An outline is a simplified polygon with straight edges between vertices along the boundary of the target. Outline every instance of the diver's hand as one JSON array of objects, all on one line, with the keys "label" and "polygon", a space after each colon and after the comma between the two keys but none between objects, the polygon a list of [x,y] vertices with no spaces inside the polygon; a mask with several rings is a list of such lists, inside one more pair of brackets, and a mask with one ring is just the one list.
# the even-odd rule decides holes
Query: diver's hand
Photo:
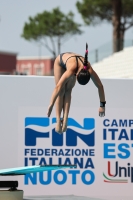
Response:
[{"label": "diver's hand", "polygon": [[50,117],[53,107],[53,105],[51,105],[48,107],[47,116]]},{"label": "diver's hand", "polygon": [[99,110],[99,115],[100,117],[104,117],[105,115],[105,107],[100,107]]}]

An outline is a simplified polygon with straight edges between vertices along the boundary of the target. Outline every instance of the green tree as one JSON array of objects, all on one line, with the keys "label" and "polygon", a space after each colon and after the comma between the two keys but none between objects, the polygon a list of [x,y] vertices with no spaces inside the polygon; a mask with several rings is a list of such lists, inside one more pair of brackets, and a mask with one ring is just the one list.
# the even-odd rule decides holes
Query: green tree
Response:
[{"label": "green tree", "polygon": [[27,40],[31,41],[35,41],[39,42],[45,46],[52,54],[54,58],[60,53],[61,46],[64,41],[65,43],[67,39],[76,34],[81,34],[82,32],[80,29],[81,25],[75,22],[74,21],[74,14],[71,12],[70,12],[66,15],[60,11],[60,9],[58,7],[54,9],[51,12],[45,11],[42,13],[38,14],[34,17],[29,17],[29,21],[24,24],[24,26],[22,36],[24,38]]},{"label": "green tree", "polygon": [[101,22],[106,20],[107,21],[113,24],[113,51],[115,52],[119,51],[123,49],[124,39],[124,35],[126,30],[133,26],[133,0],[82,0],[80,3],[79,0],[76,4],[76,6],[84,21],[87,25],[93,24],[94,25],[98,24]]}]

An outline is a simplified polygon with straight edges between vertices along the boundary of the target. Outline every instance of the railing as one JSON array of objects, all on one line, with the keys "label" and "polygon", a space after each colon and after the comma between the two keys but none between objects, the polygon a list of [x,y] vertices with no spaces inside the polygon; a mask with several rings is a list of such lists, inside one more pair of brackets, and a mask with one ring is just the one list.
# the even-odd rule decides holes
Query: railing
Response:
[{"label": "railing", "polygon": [[[88,59],[91,64],[95,63],[99,61],[100,61],[106,57],[107,57],[113,54],[113,49],[112,42],[109,42],[105,44],[94,50],[89,52]],[[125,40],[124,43],[124,47],[128,47],[133,46],[133,40]]]}]

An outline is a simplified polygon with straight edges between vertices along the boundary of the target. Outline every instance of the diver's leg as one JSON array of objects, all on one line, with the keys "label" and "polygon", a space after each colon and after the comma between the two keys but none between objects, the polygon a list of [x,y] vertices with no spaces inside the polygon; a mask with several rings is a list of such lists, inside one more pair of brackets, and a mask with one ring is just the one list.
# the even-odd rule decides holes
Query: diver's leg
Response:
[{"label": "diver's leg", "polygon": [[[61,119],[61,114],[63,107],[64,90],[65,89],[62,89],[61,93],[59,95],[56,100],[55,104],[56,110],[56,121],[57,121],[55,130],[57,130],[55,131],[59,133],[63,132],[61,130],[61,122],[60,117]],[[57,58],[54,65],[54,70],[55,84],[57,85],[58,82],[65,71],[66,70],[62,68],[59,64],[59,59],[57,56]]]},{"label": "diver's leg", "polygon": [[63,90],[57,98],[55,103],[56,109],[56,122],[57,120],[55,131],[59,133],[63,132],[62,131],[61,127],[62,123],[61,118],[61,114],[63,107],[64,92]]},{"label": "diver's leg", "polygon": [[67,123],[69,111],[70,110],[71,98],[72,88],[74,87],[76,80],[76,79],[74,76],[73,79],[72,77],[66,85],[65,90],[64,100],[63,115],[62,128],[62,132],[65,132],[67,129]]},{"label": "diver's leg", "polygon": [[72,89],[65,92],[64,101],[63,117],[62,124],[62,132],[65,132],[67,128],[67,121],[70,108],[71,100],[71,94],[72,90]]}]

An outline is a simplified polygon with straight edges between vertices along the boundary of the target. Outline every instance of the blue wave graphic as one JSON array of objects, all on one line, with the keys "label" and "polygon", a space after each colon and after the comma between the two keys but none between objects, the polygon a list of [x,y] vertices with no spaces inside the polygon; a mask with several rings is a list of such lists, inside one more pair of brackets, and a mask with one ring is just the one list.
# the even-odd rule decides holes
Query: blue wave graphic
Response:
[{"label": "blue wave graphic", "polygon": [[54,128],[52,131],[52,145],[55,146],[62,146],[64,145],[63,141],[63,137],[66,137],[66,141],[65,145],[70,147],[71,145],[71,147],[78,146],[78,138],[84,142],[87,146],[91,146],[91,147],[95,145],[95,131],[91,131],[93,132],[88,134],[88,135],[77,132],[72,129],[70,129],[68,128],[65,135],[63,134],[58,134],[55,130]]},{"label": "blue wave graphic", "polygon": [[47,118],[43,117],[26,117],[25,120],[25,127],[31,125],[32,125],[45,126],[43,127],[49,126],[49,118],[45,117]]},{"label": "blue wave graphic", "polygon": [[53,117],[51,127],[50,124],[49,118],[30,117],[26,117],[28,118],[25,118],[25,145],[28,146],[36,146],[36,142],[37,138],[49,138],[49,134],[51,131],[52,129],[52,145],[55,146],[62,146],[64,145],[63,141],[63,137],[66,137],[66,146],[76,146],[78,145],[78,141],[79,139],[83,141],[87,146],[94,146],[95,144],[95,132],[94,130],[95,126],[95,122],[94,118],[85,118],[83,121],[83,126],[81,125],[73,119],[72,118],[68,118],[68,128],[66,132],[66,134],[61,134],[61,135],[55,132],[55,128],[56,118],[54,118]]},{"label": "blue wave graphic", "polygon": [[[72,118],[68,118],[68,123],[67,123],[69,128],[69,126],[77,127],[77,128],[89,130],[94,129],[95,125],[95,121],[94,118],[85,118],[83,121],[83,126],[82,126]],[[56,123],[56,118],[53,118],[52,121],[52,123]]]}]

